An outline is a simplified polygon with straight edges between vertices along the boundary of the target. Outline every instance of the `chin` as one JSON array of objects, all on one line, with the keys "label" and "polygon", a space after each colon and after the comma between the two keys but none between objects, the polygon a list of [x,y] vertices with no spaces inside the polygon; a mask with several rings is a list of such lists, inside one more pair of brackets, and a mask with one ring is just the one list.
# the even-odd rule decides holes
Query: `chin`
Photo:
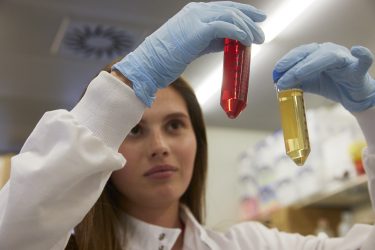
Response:
[{"label": "chin", "polygon": [[155,189],[149,193],[152,194],[152,198],[150,198],[154,200],[157,202],[174,202],[178,200],[182,197],[183,193],[183,189],[181,187],[169,186],[164,186],[160,187],[155,187]]}]

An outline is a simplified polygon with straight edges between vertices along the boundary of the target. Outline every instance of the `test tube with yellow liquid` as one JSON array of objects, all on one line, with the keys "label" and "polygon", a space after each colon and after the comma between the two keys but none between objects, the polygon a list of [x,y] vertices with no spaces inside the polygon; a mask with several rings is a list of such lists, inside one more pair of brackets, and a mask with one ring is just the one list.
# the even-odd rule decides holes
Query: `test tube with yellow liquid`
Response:
[{"label": "test tube with yellow liquid", "polygon": [[[277,91],[281,120],[281,124],[283,131],[284,141],[286,153],[295,163],[296,165],[301,166],[304,164],[310,152],[310,145],[307,126],[305,112],[303,94],[303,90],[295,88],[294,89],[278,90]],[[282,76],[277,77],[276,81]],[[275,81],[275,74],[274,79]]]}]

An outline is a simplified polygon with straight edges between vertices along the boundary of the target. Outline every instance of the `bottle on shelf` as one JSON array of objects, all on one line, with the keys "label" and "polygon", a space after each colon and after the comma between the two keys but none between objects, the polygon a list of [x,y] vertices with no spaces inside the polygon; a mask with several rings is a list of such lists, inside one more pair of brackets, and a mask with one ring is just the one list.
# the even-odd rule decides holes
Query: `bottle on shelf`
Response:
[{"label": "bottle on shelf", "polygon": [[341,214],[341,220],[338,226],[337,232],[338,230],[338,236],[341,237],[345,236],[351,228],[353,225],[353,219],[352,212],[350,211],[343,211]]},{"label": "bottle on shelf", "polygon": [[334,234],[332,230],[329,225],[329,223],[327,219],[322,217],[321,219],[320,217],[317,223],[317,226],[315,230],[315,235],[320,238],[327,238],[334,237]]}]

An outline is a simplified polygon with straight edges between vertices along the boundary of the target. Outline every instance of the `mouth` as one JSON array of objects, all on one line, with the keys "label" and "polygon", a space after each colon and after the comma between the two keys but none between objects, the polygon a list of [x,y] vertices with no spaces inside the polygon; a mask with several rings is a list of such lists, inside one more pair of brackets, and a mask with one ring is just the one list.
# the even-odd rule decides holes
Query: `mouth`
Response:
[{"label": "mouth", "polygon": [[159,165],[151,168],[151,169],[144,173],[143,177],[148,177],[154,179],[165,179],[171,177],[177,170],[177,168],[169,165]]}]

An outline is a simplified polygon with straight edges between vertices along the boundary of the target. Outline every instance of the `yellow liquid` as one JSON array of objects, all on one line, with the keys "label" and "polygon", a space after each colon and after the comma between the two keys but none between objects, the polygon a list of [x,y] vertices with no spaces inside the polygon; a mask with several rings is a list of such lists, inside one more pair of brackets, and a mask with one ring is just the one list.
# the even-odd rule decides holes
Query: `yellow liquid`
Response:
[{"label": "yellow liquid", "polygon": [[287,90],[282,90],[278,91],[278,98],[280,110],[281,119],[281,123],[283,131],[286,153],[298,166],[302,166],[306,160],[310,152],[310,146],[305,113],[303,95],[303,91],[299,89],[291,89]]}]

